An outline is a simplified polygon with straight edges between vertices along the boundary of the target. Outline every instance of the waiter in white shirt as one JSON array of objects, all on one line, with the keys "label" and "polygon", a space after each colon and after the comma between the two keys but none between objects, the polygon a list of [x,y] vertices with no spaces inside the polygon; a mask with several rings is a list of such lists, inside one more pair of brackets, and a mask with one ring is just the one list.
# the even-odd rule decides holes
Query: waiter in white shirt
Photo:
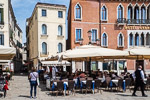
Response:
[{"label": "waiter in white shirt", "polygon": [[142,67],[143,66],[139,65],[137,70],[132,74],[133,79],[134,77],[135,83],[134,91],[132,95],[133,96],[137,96],[136,93],[138,87],[142,88],[141,89],[142,95],[143,97],[147,97],[147,96],[144,92],[144,73],[142,69]]}]

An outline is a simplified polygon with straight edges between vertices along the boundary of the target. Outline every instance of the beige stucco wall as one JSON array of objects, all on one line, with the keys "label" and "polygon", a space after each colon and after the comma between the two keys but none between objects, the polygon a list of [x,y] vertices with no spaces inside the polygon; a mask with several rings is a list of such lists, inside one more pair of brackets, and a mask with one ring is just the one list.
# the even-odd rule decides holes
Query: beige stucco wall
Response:
[{"label": "beige stucco wall", "polygon": [[[58,43],[62,43],[63,45],[63,51],[67,50],[66,49],[66,22],[65,24],[66,16],[66,8],[64,7],[59,7],[45,6],[37,5],[33,12],[32,16],[29,21],[29,49],[30,53],[29,55],[33,62],[33,63],[35,67],[38,63],[38,59],[47,58],[48,56],[55,55],[58,51]],[[48,55],[42,55],[42,43],[45,42],[47,43],[47,49]],[[46,24],[47,28],[47,35],[42,35],[42,24]],[[63,28],[63,33],[62,31],[63,36],[57,36],[58,34],[58,27],[60,24]],[[42,9],[46,9],[47,11],[47,15],[46,17],[42,17]],[[58,18],[58,11],[63,11],[63,18]]]},{"label": "beige stucco wall", "polygon": [[8,0],[0,0],[0,8],[4,8],[4,25],[0,25],[0,34],[4,34],[4,46],[8,46],[7,47],[9,46],[9,41],[8,43],[9,39],[9,29],[8,25],[9,27],[8,13]]}]

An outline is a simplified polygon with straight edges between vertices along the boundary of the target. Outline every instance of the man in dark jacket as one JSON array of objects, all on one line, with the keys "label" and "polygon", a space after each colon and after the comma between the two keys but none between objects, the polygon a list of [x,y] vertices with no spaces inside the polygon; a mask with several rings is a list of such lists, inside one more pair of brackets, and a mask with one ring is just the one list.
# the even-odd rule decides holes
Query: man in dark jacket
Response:
[{"label": "man in dark jacket", "polygon": [[131,95],[133,96],[137,96],[136,93],[137,88],[140,87],[141,89],[142,95],[143,97],[147,97],[147,96],[144,92],[144,72],[142,71],[142,67],[141,64],[138,68],[132,75],[135,81],[135,85],[133,94]]}]

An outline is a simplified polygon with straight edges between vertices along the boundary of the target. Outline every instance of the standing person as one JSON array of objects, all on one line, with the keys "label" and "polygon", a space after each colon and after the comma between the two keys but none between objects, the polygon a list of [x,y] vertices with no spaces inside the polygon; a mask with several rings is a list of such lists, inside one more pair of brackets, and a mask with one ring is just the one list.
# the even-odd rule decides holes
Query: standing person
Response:
[{"label": "standing person", "polygon": [[53,65],[52,70],[52,79],[55,80],[56,78],[56,72],[58,72],[58,70],[55,65],[54,67]]},{"label": "standing person", "polygon": [[33,67],[32,66],[32,71],[31,71],[29,76],[30,80],[30,88],[31,86],[30,91],[30,98],[32,98],[32,93],[34,87],[34,100],[36,97],[36,93],[37,83],[38,73],[37,73],[35,68]]},{"label": "standing person", "polygon": [[142,66],[140,65],[139,64],[138,68],[132,75],[135,81],[135,85],[133,94],[131,95],[133,96],[137,96],[136,93],[138,87],[142,88],[141,89],[142,95],[143,97],[147,97],[147,96],[144,92],[144,73],[142,69]]}]

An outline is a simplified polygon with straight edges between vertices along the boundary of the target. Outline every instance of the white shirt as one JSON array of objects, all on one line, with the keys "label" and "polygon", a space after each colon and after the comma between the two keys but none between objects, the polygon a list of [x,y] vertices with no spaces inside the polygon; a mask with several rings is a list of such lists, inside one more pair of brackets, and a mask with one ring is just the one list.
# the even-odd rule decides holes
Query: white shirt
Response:
[{"label": "white shirt", "polygon": [[38,73],[36,72],[32,72],[30,73],[31,81],[36,81],[38,77]]},{"label": "white shirt", "polygon": [[[144,74],[143,70],[139,69],[137,69],[142,71],[140,71],[141,77],[144,81]],[[132,76],[135,80],[136,77],[135,74],[135,71],[132,75]]]}]

